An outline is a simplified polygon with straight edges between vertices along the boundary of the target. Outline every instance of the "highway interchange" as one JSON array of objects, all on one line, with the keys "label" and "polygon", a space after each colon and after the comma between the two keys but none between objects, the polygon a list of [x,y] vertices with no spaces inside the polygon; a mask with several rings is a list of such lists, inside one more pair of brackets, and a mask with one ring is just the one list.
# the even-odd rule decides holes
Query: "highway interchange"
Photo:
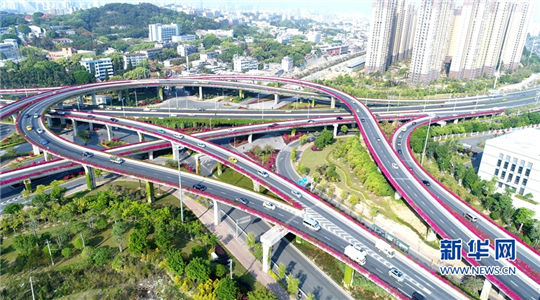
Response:
[{"label": "highway interchange", "polygon": [[[120,126],[175,143],[206,154],[219,160],[272,190],[284,199],[292,203],[299,202],[305,211],[286,209],[282,210],[268,211],[262,207],[262,199],[257,195],[201,177],[186,174],[182,185],[189,187],[201,181],[208,187],[208,192],[218,197],[224,202],[246,194],[250,194],[248,208],[233,201],[229,203],[262,217],[274,223],[288,224],[288,229],[301,235],[313,237],[318,241],[317,245],[328,251],[342,253],[344,247],[351,243],[362,245],[368,248],[369,258],[365,268],[407,296],[417,291],[429,298],[460,298],[465,297],[451,288],[441,280],[401,254],[391,259],[379,255],[373,247],[376,237],[329,207],[321,204],[321,200],[298,187],[290,181],[272,172],[267,178],[257,173],[262,167],[231,151],[192,136],[186,136],[182,139],[175,138],[175,131],[131,120],[120,119],[116,122],[111,121],[109,117],[94,114],[91,122]],[[346,103],[360,127],[369,149],[379,165],[396,188],[409,203],[422,207],[422,211],[430,211],[428,223],[435,221],[434,225],[446,229],[440,233],[460,237],[471,237],[471,232],[451,215],[445,214],[427,189],[416,180],[385,140],[375,118],[366,107],[351,97],[336,90],[308,83],[300,83],[313,88],[319,88]],[[52,103],[82,93],[94,91],[95,86],[77,88],[65,93],[61,91],[54,92],[24,110],[19,116],[18,130],[22,131],[31,142],[60,157],[88,165],[106,169],[129,176],[146,179],[177,187],[178,174],[173,170],[129,159],[120,166],[108,161],[109,155],[73,144],[46,131],[48,145],[39,145],[42,135],[37,134],[35,130],[25,131],[27,124],[46,130],[42,118],[23,118],[24,115],[43,114]],[[508,286],[515,296],[536,300],[538,294],[538,284],[522,273],[514,282],[505,282],[506,278],[491,279],[498,285]],[[148,81],[116,83],[118,87],[163,85],[190,82],[195,85],[201,84],[200,79],[171,79],[158,82]],[[320,232],[313,232],[300,225],[304,213],[317,219],[323,227]],[[388,277],[387,271],[390,266],[396,266],[406,274],[405,283],[398,283]],[[83,160],[80,154],[85,151],[93,151],[94,156]],[[255,78],[259,80],[271,80],[287,82],[287,79],[265,78]],[[228,157],[235,157],[239,162],[233,165],[228,161]],[[84,118],[88,114],[72,112],[73,116]],[[293,195],[293,190],[297,190],[303,195],[299,198]],[[454,224],[452,232],[445,232],[449,224]],[[398,170],[391,167],[392,162],[399,165]],[[213,81],[228,78],[204,78]],[[145,168],[152,168],[153,172],[144,172]],[[531,256],[532,263],[539,259]],[[366,274],[358,265],[354,267]],[[221,86],[235,83],[223,82]],[[520,285],[517,290],[511,285]],[[391,293],[396,294],[392,289],[387,287]],[[229,80],[244,79],[236,77]],[[31,97],[24,100],[31,102]],[[3,114],[8,110],[2,108]],[[265,124],[252,126],[269,126]],[[478,105],[476,98],[474,106]]]}]

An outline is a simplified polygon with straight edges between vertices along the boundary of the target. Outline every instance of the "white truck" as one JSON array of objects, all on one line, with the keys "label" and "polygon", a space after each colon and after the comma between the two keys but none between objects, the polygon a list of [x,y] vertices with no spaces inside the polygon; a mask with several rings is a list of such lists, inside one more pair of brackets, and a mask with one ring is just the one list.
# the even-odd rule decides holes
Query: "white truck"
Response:
[{"label": "white truck", "polygon": [[382,240],[377,240],[375,244],[375,246],[379,251],[383,252],[390,258],[394,257],[395,253],[395,251],[389,244]]},{"label": "white truck", "polygon": [[363,265],[366,263],[366,259],[367,253],[364,249],[359,248],[352,245],[347,245],[344,250],[344,254],[351,259],[361,265]]}]

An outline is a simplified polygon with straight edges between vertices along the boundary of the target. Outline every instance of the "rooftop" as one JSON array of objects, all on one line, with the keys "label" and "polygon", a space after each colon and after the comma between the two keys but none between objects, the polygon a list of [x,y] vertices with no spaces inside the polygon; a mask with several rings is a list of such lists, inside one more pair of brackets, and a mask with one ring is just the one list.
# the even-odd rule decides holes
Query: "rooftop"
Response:
[{"label": "rooftop", "polygon": [[530,128],[520,130],[516,130],[512,132],[495,138],[490,139],[485,143],[492,146],[516,153],[519,153],[527,156],[531,156],[536,157],[540,156],[540,129]]}]

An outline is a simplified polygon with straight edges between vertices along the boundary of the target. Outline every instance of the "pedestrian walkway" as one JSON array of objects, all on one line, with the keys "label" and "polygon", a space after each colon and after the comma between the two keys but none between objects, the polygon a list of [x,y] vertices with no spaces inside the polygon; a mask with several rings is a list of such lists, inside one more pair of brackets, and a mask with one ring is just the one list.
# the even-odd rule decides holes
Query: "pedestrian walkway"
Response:
[{"label": "pedestrian walkway", "polygon": [[223,223],[219,226],[214,226],[213,221],[213,213],[211,209],[207,208],[188,197],[184,197],[184,203],[199,219],[212,233],[216,235],[226,248],[248,271],[255,279],[266,287],[275,295],[280,299],[289,299],[289,296],[285,289],[269,274],[262,271],[262,265],[249,251],[246,245],[239,239],[234,238],[235,234],[234,230],[227,225]]}]

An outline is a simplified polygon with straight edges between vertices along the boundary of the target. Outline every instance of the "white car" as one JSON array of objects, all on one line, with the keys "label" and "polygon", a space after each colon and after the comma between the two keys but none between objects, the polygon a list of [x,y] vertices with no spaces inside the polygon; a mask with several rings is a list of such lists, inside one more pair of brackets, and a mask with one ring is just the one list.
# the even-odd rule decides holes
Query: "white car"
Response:
[{"label": "white car", "polygon": [[178,138],[179,139],[183,139],[184,137],[184,136],[178,133],[174,133],[174,137]]},{"label": "white car", "polygon": [[302,195],[299,191],[293,190],[291,190],[291,192],[295,197],[300,198],[302,197]]},{"label": "white car", "polygon": [[276,207],[275,204],[272,203],[267,201],[264,201],[263,203],[263,207],[270,210],[275,210]]},{"label": "white car", "polygon": [[266,171],[262,170],[258,170],[257,173],[261,176],[265,178],[267,178],[269,175]]},{"label": "white car", "polygon": [[404,276],[402,272],[396,268],[394,267],[393,267],[389,270],[388,274],[399,282],[403,282],[404,280]]},{"label": "white car", "polygon": [[392,163],[392,168],[397,169],[398,169],[398,165],[396,163]]},{"label": "white car", "polygon": [[201,148],[205,148],[207,146],[203,143],[198,143],[197,146]]},{"label": "white car", "polygon": [[40,128],[39,128],[35,131],[39,134],[40,134],[44,133],[44,130]]}]

